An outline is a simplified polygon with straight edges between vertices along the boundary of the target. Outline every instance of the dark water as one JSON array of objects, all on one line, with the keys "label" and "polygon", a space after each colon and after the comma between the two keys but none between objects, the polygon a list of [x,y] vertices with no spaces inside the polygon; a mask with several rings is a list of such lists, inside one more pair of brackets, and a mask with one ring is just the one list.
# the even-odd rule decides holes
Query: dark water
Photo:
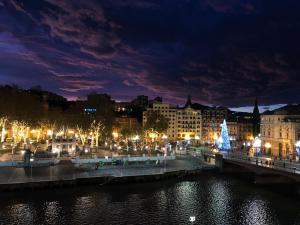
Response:
[{"label": "dark water", "polygon": [[191,224],[189,220],[190,216],[195,216],[195,224],[221,225],[226,224],[300,224],[300,201],[295,197],[269,189],[256,187],[250,183],[229,177],[201,176],[192,180],[186,181],[180,181],[172,180],[161,182],[150,183],[84,187],[37,191],[26,191],[15,193],[0,193],[0,224],[7,224],[90,224]]}]

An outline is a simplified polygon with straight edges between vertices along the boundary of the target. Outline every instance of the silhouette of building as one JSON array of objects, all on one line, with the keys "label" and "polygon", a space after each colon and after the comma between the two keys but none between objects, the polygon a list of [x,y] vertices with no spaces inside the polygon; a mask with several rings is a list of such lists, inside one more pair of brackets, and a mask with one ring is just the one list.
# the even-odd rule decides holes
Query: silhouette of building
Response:
[{"label": "silhouette of building", "polygon": [[253,137],[255,137],[259,135],[260,133],[260,115],[258,105],[258,101],[256,97],[255,102],[255,104],[253,112]]}]

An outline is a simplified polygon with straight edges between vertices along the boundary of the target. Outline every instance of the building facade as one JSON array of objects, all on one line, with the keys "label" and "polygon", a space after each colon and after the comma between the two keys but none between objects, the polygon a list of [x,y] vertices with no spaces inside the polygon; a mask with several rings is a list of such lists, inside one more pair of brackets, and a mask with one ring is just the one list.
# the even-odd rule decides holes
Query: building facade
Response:
[{"label": "building facade", "polygon": [[192,108],[191,100],[189,98],[185,107],[181,108],[166,103],[154,102],[151,107],[147,108],[147,109],[143,114],[143,124],[147,123],[147,116],[151,111],[155,111],[164,116],[168,121],[168,130],[165,132],[169,140],[193,140],[196,142],[200,142],[201,136],[202,127],[202,123],[201,110],[197,110]]},{"label": "building facade", "polygon": [[208,144],[215,144],[216,141],[220,135],[221,131],[221,127],[220,125],[222,124],[223,120],[227,118],[228,111],[226,108],[220,107],[214,107],[212,108],[207,108],[202,110],[202,142]]},{"label": "building facade", "polygon": [[261,116],[261,126],[260,124],[262,144],[264,153],[284,158],[291,158],[295,157],[295,146],[296,142],[300,140],[300,105],[296,106],[287,106],[277,110],[271,112],[269,111],[265,113]]},{"label": "building facade", "polygon": [[237,150],[245,147],[249,145],[249,143],[251,144],[254,139],[253,133],[253,129],[252,116],[248,115],[238,115],[240,116],[236,116],[233,118],[228,119],[227,124],[229,136],[233,149],[237,149]]}]

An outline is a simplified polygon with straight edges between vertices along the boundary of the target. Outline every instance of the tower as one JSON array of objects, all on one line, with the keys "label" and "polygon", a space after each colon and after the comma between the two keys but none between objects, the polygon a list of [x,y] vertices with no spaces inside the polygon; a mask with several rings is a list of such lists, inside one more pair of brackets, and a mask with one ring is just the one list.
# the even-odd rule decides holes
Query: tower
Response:
[{"label": "tower", "polygon": [[260,131],[260,115],[258,105],[258,101],[256,97],[255,102],[255,103],[253,111],[253,117],[252,121],[253,125],[253,136],[255,137],[259,135]]},{"label": "tower", "polygon": [[188,95],[187,101],[185,105],[185,108],[190,107],[192,107],[192,104],[191,97],[192,96]]}]

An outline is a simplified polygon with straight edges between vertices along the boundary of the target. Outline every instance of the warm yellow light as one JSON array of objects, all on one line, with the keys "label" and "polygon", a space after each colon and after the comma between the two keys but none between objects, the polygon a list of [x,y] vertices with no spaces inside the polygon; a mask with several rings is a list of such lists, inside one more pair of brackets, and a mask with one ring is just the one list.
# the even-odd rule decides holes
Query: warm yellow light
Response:
[{"label": "warm yellow light", "polygon": [[252,135],[249,139],[253,141],[254,139],[254,137]]},{"label": "warm yellow light", "polygon": [[265,144],[265,148],[271,148],[271,144],[268,142],[266,143]]},{"label": "warm yellow light", "polygon": [[213,138],[215,141],[219,138],[218,137],[217,133],[214,133]]},{"label": "warm yellow light", "polygon": [[167,135],[164,134],[162,137],[162,139],[167,139],[168,138]]},{"label": "warm yellow light", "polygon": [[135,135],[137,136],[132,137],[132,140],[136,141],[139,140],[140,136],[139,138],[139,135]]},{"label": "warm yellow light", "polygon": [[57,136],[61,136],[65,133],[62,131],[58,133],[57,132]]},{"label": "warm yellow light", "polygon": [[190,140],[190,135],[188,134],[186,135],[185,136],[185,140]]},{"label": "warm yellow light", "polygon": [[74,131],[72,130],[68,130],[69,135],[70,134],[74,134]]},{"label": "warm yellow light", "polygon": [[149,137],[153,139],[156,138],[157,134],[156,136],[156,133],[151,133],[150,132]]},{"label": "warm yellow light", "polygon": [[53,133],[52,130],[48,130],[47,133],[48,136],[52,136]]},{"label": "warm yellow light", "polygon": [[200,138],[197,134],[195,137],[196,140],[200,140]]},{"label": "warm yellow light", "polygon": [[35,134],[36,132],[36,130],[31,130],[30,132],[31,134]]},{"label": "warm yellow light", "polygon": [[116,138],[120,135],[116,132],[113,132],[112,134],[114,138]]}]

